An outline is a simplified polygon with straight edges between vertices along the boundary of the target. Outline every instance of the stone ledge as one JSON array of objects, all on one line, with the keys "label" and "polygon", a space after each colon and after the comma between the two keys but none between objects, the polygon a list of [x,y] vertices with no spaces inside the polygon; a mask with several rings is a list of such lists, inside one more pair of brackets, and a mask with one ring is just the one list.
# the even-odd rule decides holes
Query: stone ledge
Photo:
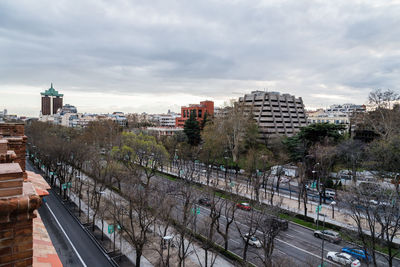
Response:
[{"label": "stone ledge", "polygon": [[37,194],[31,183],[24,183],[23,190],[23,195],[18,197],[12,197],[4,198],[0,199],[0,223],[15,222],[21,220],[26,220],[31,219],[36,217],[35,210],[40,207],[41,203],[41,199]]}]

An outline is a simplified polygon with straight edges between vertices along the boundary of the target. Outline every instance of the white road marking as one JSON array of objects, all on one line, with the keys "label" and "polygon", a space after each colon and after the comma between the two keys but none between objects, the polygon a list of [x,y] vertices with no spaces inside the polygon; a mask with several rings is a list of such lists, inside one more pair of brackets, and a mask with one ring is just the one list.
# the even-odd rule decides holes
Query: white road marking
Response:
[{"label": "white road marking", "polygon": [[241,243],[233,239],[231,239],[229,240],[235,243],[239,244]]},{"label": "white road marking", "polygon": [[284,235],[288,236],[292,238],[297,238],[295,236],[285,233]]},{"label": "white road marking", "polygon": [[70,239],[61,225],[55,215],[51,209],[48,205],[49,204],[45,203],[48,209],[57,223],[60,228],[67,239],[71,245],[74,251],[77,255],[79,259],[84,267],[88,267],[87,266],[83,260],[75,247]]},{"label": "white road marking", "polygon": [[[320,259],[321,258],[320,255],[317,255],[315,254],[300,248],[296,246],[282,240],[277,238],[274,239],[285,244],[299,250],[303,252],[311,255]],[[336,263],[326,259],[324,259],[324,261],[331,263],[337,266],[339,265],[337,264]]]}]

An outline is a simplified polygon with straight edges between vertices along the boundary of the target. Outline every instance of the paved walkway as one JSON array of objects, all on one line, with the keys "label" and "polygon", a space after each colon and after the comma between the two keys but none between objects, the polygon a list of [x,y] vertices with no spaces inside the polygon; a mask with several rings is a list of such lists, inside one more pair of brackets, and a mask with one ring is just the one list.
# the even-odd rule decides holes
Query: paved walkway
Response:
[{"label": "paved walkway", "polygon": [[[160,256],[157,251],[161,237],[161,233],[157,233],[157,237],[149,238],[153,240],[151,245],[144,250],[141,259],[141,266],[147,267],[156,266],[160,258]],[[205,258],[204,251],[196,242],[191,242],[188,253],[188,257],[185,262],[185,266],[190,267],[201,266],[205,266]],[[115,236],[116,242],[115,246],[133,262],[136,262],[136,252],[133,246],[122,236],[116,231]],[[208,266],[211,266],[211,260],[216,257],[214,266],[229,267],[233,266],[231,263],[220,255],[209,252]],[[177,264],[177,248],[170,248],[170,264]],[[114,240],[114,234],[108,234],[108,227],[110,222],[105,218],[103,232],[110,240]],[[117,197],[121,199],[121,197],[114,192],[106,188],[104,196],[109,200],[113,197]],[[81,201],[81,209],[87,217],[88,207],[83,198]],[[79,198],[72,192],[70,192],[70,198],[78,207],[79,203]],[[96,219],[95,223],[98,228],[102,230],[102,224],[101,219]],[[89,217],[92,217],[93,211],[90,207],[89,210]],[[84,175],[83,175],[83,179],[92,179]],[[173,228],[170,226],[172,230],[169,234],[174,235]],[[161,227],[156,227],[156,229],[161,229]],[[107,209],[107,206],[101,208]],[[97,217],[100,217],[98,213]]]}]

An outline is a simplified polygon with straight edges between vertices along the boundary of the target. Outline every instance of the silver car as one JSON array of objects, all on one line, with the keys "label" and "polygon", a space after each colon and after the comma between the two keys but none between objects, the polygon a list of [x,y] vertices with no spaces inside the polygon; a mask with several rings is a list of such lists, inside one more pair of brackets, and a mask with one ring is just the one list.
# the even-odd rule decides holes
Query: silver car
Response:
[{"label": "silver car", "polygon": [[314,232],[314,236],[319,238],[324,239],[330,242],[334,243],[338,243],[341,241],[341,237],[340,237],[339,233],[329,230],[317,230],[315,231]]}]

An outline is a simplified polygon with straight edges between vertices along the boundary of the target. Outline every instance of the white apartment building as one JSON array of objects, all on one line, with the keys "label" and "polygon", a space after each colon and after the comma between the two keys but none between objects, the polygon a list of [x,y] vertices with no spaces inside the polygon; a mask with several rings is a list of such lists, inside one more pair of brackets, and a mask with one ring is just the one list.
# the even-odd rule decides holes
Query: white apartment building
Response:
[{"label": "white apartment building", "polygon": [[151,115],[151,121],[155,123],[157,125],[163,127],[175,127],[175,118],[179,118],[181,114],[177,113],[168,111],[168,113],[166,114],[157,114]]},{"label": "white apartment building", "polygon": [[367,108],[363,105],[347,104],[340,105],[336,104],[331,106],[327,109],[319,109],[315,111],[307,111],[307,119],[309,124],[316,123],[329,123],[347,125],[347,127],[350,123],[350,118],[354,112],[365,112]]}]

